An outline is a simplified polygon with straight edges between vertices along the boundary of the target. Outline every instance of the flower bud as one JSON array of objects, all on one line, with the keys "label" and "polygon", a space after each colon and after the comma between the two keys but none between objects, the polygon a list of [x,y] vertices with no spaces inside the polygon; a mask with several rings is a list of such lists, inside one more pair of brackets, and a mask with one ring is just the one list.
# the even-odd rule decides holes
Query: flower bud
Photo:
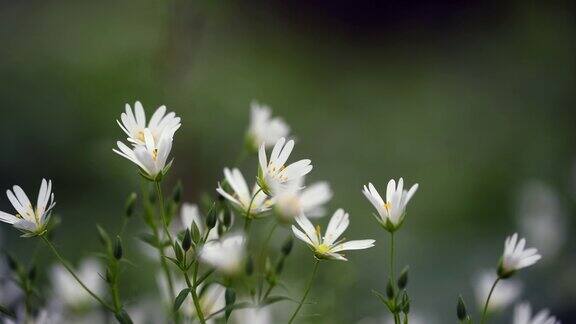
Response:
[{"label": "flower bud", "polygon": [[6,254],[6,259],[8,266],[11,271],[17,271],[17,270],[19,267],[18,263],[10,254]]},{"label": "flower bud", "polygon": [[121,259],[123,255],[123,251],[121,239],[119,236],[117,236],[114,248],[114,252],[113,254],[116,260],[120,260]]},{"label": "flower bud", "polygon": [[226,305],[227,307],[225,313],[226,317],[226,321],[228,319],[233,309],[231,306],[235,303],[236,299],[236,294],[233,288],[229,287],[227,289],[226,287],[225,298]]},{"label": "flower bud", "polygon": [[248,257],[245,265],[245,269],[246,275],[250,276],[253,274],[254,270],[254,262],[252,257]]},{"label": "flower bud", "polygon": [[457,316],[460,321],[463,321],[468,319],[468,316],[466,307],[463,299],[461,295],[458,297],[457,310]]},{"label": "flower bud", "polygon": [[288,256],[290,253],[292,249],[293,245],[293,237],[291,234],[286,240],[282,246],[281,251],[284,256]]},{"label": "flower bud", "polygon": [[36,277],[37,271],[36,266],[32,266],[28,272],[28,278],[30,281],[34,281]]},{"label": "flower bud", "polygon": [[391,277],[390,279],[389,277],[388,282],[386,288],[386,294],[388,299],[390,300],[394,299],[395,295],[395,291]]},{"label": "flower bud", "polygon": [[407,286],[408,280],[408,272],[409,268],[407,265],[402,271],[397,281],[398,287],[399,289],[403,289]]},{"label": "flower bud", "polygon": [[186,231],[181,244],[183,250],[186,252],[191,248],[192,240],[191,233],[189,229],[186,229]]},{"label": "flower bud", "polygon": [[216,224],[217,220],[218,208],[217,208],[215,203],[213,203],[210,209],[206,218],[206,222],[207,230],[213,229]]},{"label": "flower bud", "polygon": [[401,309],[404,314],[408,314],[410,309],[410,300],[406,291],[405,289],[402,294],[401,307]]},{"label": "flower bud", "polygon": [[222,225],[228,228],[231,226],[232,220],[232,213],[230,209],[226,205],[223,209]]},{"label": "flower bud", "polygon": [[137,194],[133,192],[128,197],[125,204],[125,216],[129,218],[133,216],[136,204],[137,198]]},{"label": "flower bud", "polygon": [[284,265],[284,258],[280,258],[280,259],[277,264],[275,270],[276,274],[280,275],[282,273]]},{"label": "flower bud", "polygon": [[182,186],[181,181],[178,181],[176,185],[173,190],[172,197],[172,199],[175,204],[179,204],[181,200],[182,190]]}]

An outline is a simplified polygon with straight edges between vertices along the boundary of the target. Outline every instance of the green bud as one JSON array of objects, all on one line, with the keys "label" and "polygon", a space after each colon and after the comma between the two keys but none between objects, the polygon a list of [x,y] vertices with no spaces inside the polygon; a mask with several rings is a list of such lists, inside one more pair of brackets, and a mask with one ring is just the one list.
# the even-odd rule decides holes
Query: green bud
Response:
[{"label": "green bud", "polygon": [[180,246],[177,242],[176,239],[173,244],[173,250],[177,260],[182,263],[184,256],[183,252]]},{"label": "green bud", "polygon": [[28,272],[28,278],[30,281],[34,281],[36,277],[37,273],[37,272],[36,266],[32,266]]},{"label": "green bud", "polygon": [[228,319],[233,309],[233,308],[229,306],[233,305],[236,300],[236,294],[233,288],[229,287],[226,289],[225,296],[225,300],[227,308],[225,312],[226,320]]},{"label": "green bud", "polygon": [[254,270],[254,262],[252,257],[248,257],[245,266],[245,271],[248,276],[250,276],[253,274]]},{"label": "green bud", "polygon": [[173,190],[172,197],[173,202],[177,204],[179,204],[181,200],[182,192],[182,186],[181,181],[178,181],[176,185]]},{"label": "green bud", "polygon": [[10,254],[6,254],[6,259],[8,266],[10,270],[15,272],[19,268],[19,264],[18,263]]},{"label": "green bud", "polygon": [[219,223],[218,224],[217,229],[218,235],[219,237],[223,236],[224,232],[225,234],[226,229],[223,223],[221,222]]},{"label": "green bud", "polygon": [[117,236],[114,248],[114,252],[113,254],[116,260],[120,260],[121,259],[123,255],[123,251],[121,239],[119,236]]},{"label": "green bud", "polygon": [[99,225],[97,225],[97,229],[100,243],[106,247],[108,250],[111,245],[111,242],[110,237],[104,228],[103,228]]},{"label": "green bud", "polygon": [[280,275],[282,273],[284,265],[284,258],[280,258],[280,259],[277,264],[275,270],[276,274]]},{"label": "green bud", "polygon": [[227,207],[224,207],[223,209],[224,213],[223,214],[222,223],[224,227],[228,228],[231,226],[232,220],[232,214],[231,210]]},{"label": "green bud", "polygon": [[403,289],[407,286],[408,280],[408,272],[409,268],[407,265],[401,272],[399,277],[397,281],[398,287],[399,289]]},{"label": "green bud", "polygon": [[125,204],[125,216],[129,218],[133,216],[136,204],[137,198],[137,194],[133,192],[128,197]]},{"label": "green bud", "polygon": [[390,300],[394,299],[395,295],[395,290],[392,281],[391,277],[390,279],[389,277],[388,282],[386,288],[386,294],[388,299]]},{"label": "green bud", "polygon": [[192,240],[191,233],[189,229],[186,229],[186,231],[181,244],[183,250],[186,252],[191,248]]},{"label": "green bud", "polygon": [[469,318],[468,315],[465,303],[461,295],[458,297],[457,310],[457,316],[460,321],[464,321],[468,319]]},{"label": "green bud", "polygon": [[410,309],[410,300],[406,291],[405,289],[402,294],[401,306],[403,314],[408,314]]},{"label": "green bud", "polygon": [[111,273],[109,268],[107,268],[106,271],[105,275],[105,279],[107,283],[111,283],[113,282],[112,273]]},{"label": "green bud", "polygon": [[287,237],[287,238],[282,246],[281,251],[283,255],[288,256],[290,253],[292,249],[293,245],[293,236],[291,235]]},{"label": "green bud", "polygon": [[216,225],[218,213],[218,209],[215,203],[213,203],[210,209],[206,218],[206,222],[207,230],[213,229],[215,225]]}]

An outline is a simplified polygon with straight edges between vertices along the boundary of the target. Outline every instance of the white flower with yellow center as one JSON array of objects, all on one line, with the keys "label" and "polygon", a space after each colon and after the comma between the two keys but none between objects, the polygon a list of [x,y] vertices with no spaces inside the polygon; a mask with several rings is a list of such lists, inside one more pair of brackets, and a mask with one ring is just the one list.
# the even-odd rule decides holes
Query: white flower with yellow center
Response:
[{"label": "white flower with yellow center", "polygon": [[311,222],[303,215],[297,216],[295,219],[300,229],[292,224],[292,230],[295,236],[307,244],[313,251],[317,259],[326,259],[347,261],[347,259],[340,253],[347,250],[357,250],[366,249],[374,246],[375,240],[369,239],[344,242],[344,239],[337,241],[349,225],[349,214],[342,209],[338,209],[333,215],[329,222],[325,235],[322,236],[319,226],[315,228]]},{"label": "white flower with yellow center", "polygon": [[[77,308],[87,305],[91,305],[95,304],[95,300],[83,288],[70,274],[62,265],[58,264],[52,267],[50,275],[55,299],[61,302],[68,307]],[[99,274],[102,273],[102,265],[95,259],[90,258],[82,261],[78,270],[77,275],[87,287],[95,293],[99,295],[104,292],[104,282]]]},{"label": "white flower with yellow center", "polygon": [[255,151],[263,144],[267,147],[273,146],[280,138],[288,136],[291,128],[279,117],[272,118],[271,110],[268,106],[259,104],[257,101],[252,101],[251,106],[251,116],[249,129],[247,135],[248,146]]},{"label": "white flower with yellow center", "polygon": [[164,131],[169,131],[176,130],[181,126],[180,121],[181,119],[173,112],[166,114],[166,106],[160,106],[154,113],[147,124],[144,110],[141,103],[137,101],[134,106],[134,113],[129,104],[126,104],[126,111],[120,116],[121,121],[116,121],[121,128],[128,136],[128,141],[137,145],[146,145],[144,130],[149,129],[155,141],[159,141]]},{"label": "white flower with yellow center", "polygon": [[386,194],[386,201],[383,200],[374,186],[370,183],[363,188],[363,193],[366,197],[376,209],[378,213],[377,219],[386,230],[392,232],[400,227],[404,219],[406,211],[406,207],[418,188],[418,184],[414,184],[407,192],[403,187],[404,183],[402,178],[400,178],[397,185],[393,179],[388,182]]},{"label": "white flower with yellow center", "polygon": [[285,165],[294,147],[294,140],[287,141],[282,137],[275,144],[268,161],[264,144],[260,145],[259,156],[259,160],[258,183],[262,189],[266,194],[271,195],[272,189],[279,188],[309,173],[313,168],[309,159],[303,159],[286,166]]},{"label": "white flower with yellow center", "polygon": [[122,142],[118,141],[117,144],[119,150],[113,149],[114,152],[136,164],[140,169],[143,176],[152,181],[158,181],[168,170],[170,168],[171,162],[167,165],[166,163],[172,147],[173,135],[177,128],[172,128],[172,129],[164,131],[159,139],[155,140],[150,130],[148,129],[144,129],[144,135],[145,145],[137,145],[133,148],[129,147]]},{"label": "white flower with yellow center", "polygon": [[332,197],[332,192],[327,182],[321,182],[315,183],[302,189],[302,181],[297,179],[293,184],[286,187],[282,190],[274,190],[274,208],[281,220],[288,221],[297,216],[303,214],[307,217],[318,217],[323,216],[325,211],[323,205],[329,201]]},{"label": "white flower with yellow center", "polygon": [[541,257],[536,248],[531,248],[525,249],[526,245],[526,240],[522,238],[518,242],[518,234],[516,233],[506,239],[504,248],[504,252],[498,268],[498,275],[502,278],[507,278],[514,274],[517,271],[523,268],[528,267],[536,263]]},{"label": "white flower with yellow center", "polygon": [[529,303],[525,302],[516,306],[514,312],[513,324],[560,324],[561,322],[554,317],[550,315],[550,313],[547,309],[543,309],[532,317],[532,309]]},{"label": "white flower with yellow center", "polygon": [[256,217],[266,211],[270,209],[271,201],[265,193],[256,185],[254,187],[252,191],[250,191],[244,177],[240,171],[236,168],[231,170],[225,167],[224,172],[226,182],[233,192],[232,194],[226,192],[220,184],[216,190],[221,195],[228,200],[247,217],[252,218]]},{"label": "white flower with yellow center", "polygon": [[22,188],[17,185],[13,186],[13,191],[7,189],[7,196],[17,213],[11,214],[0,211],[0,221],[11,224],[16,228],[24,232],[24,237],[40,235],[44,233],[50,217],[51,211],[55,204],[51,180],[42,179],[37,201],[35,209]]},{"label": "white flower with yellow center", "polygon": [[231,234],[218,240],[208,241],[203,245],[199,252],[199,258],[203,263],[207,264],[228,275],[234,275],[242,270],[244,261],[246,254],[245,247],[247,242],[243,234]]},{"label": "white flower with yellow center", "polygon": [[[518,298],[521,293],[523,288],[522,283],[513,279],[510,279],[499,283],[495,288],[492,294],[488,307],[488,311],[492,312],[502,310],[514,302]],[[498,278],[494,270],[488,270],[480,273],[475,277],[474,288],[476,300],[479,307],[483,307],[494,282]]]}]

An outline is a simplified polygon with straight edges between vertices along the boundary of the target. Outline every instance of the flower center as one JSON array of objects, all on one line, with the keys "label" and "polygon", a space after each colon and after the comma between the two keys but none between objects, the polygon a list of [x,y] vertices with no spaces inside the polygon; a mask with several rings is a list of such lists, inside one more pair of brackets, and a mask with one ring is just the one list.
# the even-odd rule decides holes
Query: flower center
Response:
[{"label": "flower center", "polygon": [[388,213],[390,213],[392,209],[392,204],[389,202],[385,202],[387,203],[384,203],[383,207],[385,208]]},{"label": "flower center", "polygon": [[143,131],[142,130],[138,132],[137,135],[137,139],[143,142],[145,141],[145,136]]},{"label": "flower center", "polygon": [[323,243],[316,247],[316,252],[319,254],[327,254],[329,252],[330,248],[329,246]]},{"label": "flower center", "polygon": [[158,155],[158,149],[154,149],[152,152],[153,161],[154,160],[156,160]]}]

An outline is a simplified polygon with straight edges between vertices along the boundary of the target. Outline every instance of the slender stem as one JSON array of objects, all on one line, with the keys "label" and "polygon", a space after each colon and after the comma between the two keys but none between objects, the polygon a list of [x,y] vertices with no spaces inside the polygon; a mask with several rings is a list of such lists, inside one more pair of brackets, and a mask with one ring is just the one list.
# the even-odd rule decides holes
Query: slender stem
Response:
[{"label": "slender stem", "polygon": [[97,295],[88,288],[79,278],[68,264],[59,253],[53,244],[43,235],[41,237],[51,250],[60,262],[73,277],[82,287],[88,293],[103,306],[109,310],[113,312],[115,311],[113,307],[108,304]]},{"label": "slender stem", "polygon": [[[277,228],[278,222],[274,222],[274,223],[269,232],[262,245],[262,247],[259,256],[258,261],[262,267],[262,271],[264,274],[265,264],[265,259],[264,257],[270,240],[276,228]],[[264,278],[260,278],[258,281],[259,286],[258,293],[261,299],[264,282]]]},{"label": "slender stem", "polygon": [[390,276],[393,284],[395,282],[394,271],[394,232],[391,232],[390,235]]},{"label": "slender stem", "polygon": [[183,272],[186,282],[191,294],[196,311],[196,313],[198,317],[201,324],[205,324],[206,322],[200,303],[199,298],[196,292],[197,283],[198,263],[197,261],[194,266],[193,278],[192,283],[187,272],[183,270]]},{"label": "slender stem", "polygon": [[172,236],[168,228],[168,225],[165,213],[164,198],[162,192],[161,185],[159,181],[158,180],[155,184],[157,194],[159,203],[160,213],[164,232],[172,244],[173,241]]},{"label": "slender stem", "polygon": [[250,226],[252,221],[252,214],[251,216],[252,210],[251,211],[252,207],[254,201],[256,197],[263,189],[261,188],[259,188],[254,194],[251,199],[247,209],[246,214],[244,226],[244,231],[246,235],[248,234],[250,230]]},{"label": "slender stem", "polygon": [[315,276],[318,269],[320,260],[316,259],[313,270],[312,274],[306,287],[305,290],[304,294],[301,299],[298,306],[292,315],[288,323],[289,324],[291,324],[295,318],[302,306],[311,288]]},{"label": "slender stem", "polygon": [[484,324],[486,320],[487,316],[487,311],[490,299],[497,285],[501,278],[499,276],[494,282],[491,288],[485,303],[482,316],[481,323],[482,324]]}]

